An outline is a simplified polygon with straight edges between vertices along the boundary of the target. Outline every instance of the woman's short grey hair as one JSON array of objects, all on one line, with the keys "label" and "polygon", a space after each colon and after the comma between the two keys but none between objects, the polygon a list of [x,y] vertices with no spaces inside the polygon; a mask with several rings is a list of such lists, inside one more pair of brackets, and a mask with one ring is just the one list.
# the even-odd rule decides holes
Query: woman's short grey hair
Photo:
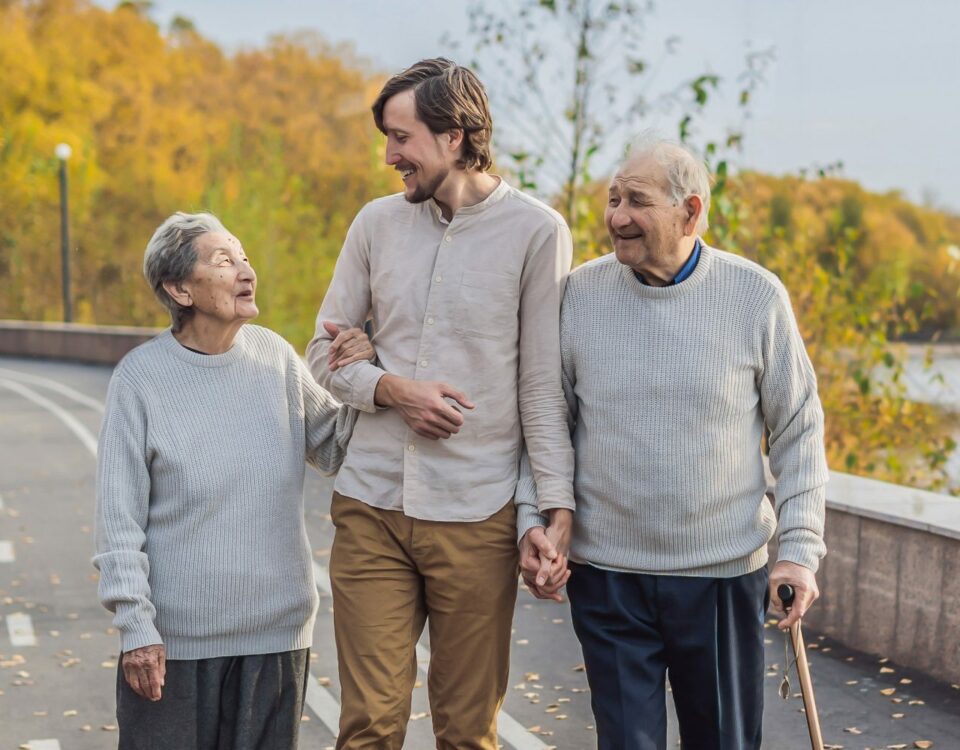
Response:
[{"label": "woman's short grey hair", "polygon": [[667,178],[667,190],[676,205],[680,205],[693,194],[699,196],[703,204],[703,209],[697,227],[697,233],[704,234],[709,226],[708,220],[711,192],[711,180],[709,172],[702,160],[686,147],[678,143],[649,134],[643,134],[634,140],[628,148],[624,162],[642,155],[650,155],[664,168]]},{"label": "woman's short grey hair", "polygon": [[164,283],[180,283],[190,278],[198,258],[195,243],[198,237],[209,232],[227,232],[225,228],[217,217],[209,213],[195,213],[176,212],[164,221],[154,233],[145,249],[143,273],[158,299],[170,312],[172,331],[179,331],[185,321],[193,315],[193,308],[179,305],[164,289]]}]

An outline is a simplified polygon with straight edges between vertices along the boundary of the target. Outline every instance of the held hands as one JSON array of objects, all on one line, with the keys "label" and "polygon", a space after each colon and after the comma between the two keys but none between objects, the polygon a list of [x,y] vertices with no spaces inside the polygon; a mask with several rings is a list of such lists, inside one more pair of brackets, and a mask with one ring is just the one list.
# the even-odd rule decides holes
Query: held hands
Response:
[{"label": "held hands", "polygon": [[539,526],[531,528],[520,541],[521,574],[526,585],[534,596],[541,599],[551,599],[558,602],[562,601],[560,591],[569,579],[571,573],[568,567],[568,555],[572,521],[572,511],[565,509],[553,509],[548,512],[550,520],[547,530]]},{"label": "held hands", "polygon": [[159,701],[161,697],[161,690],[165,683],[165,647],[161,644],[144,646],[122,654],[121,666],[126,680],[135,694],[152,701]]},{"label": "held hands", "polygon": [[783,604],[777,592],[778,587],[782,584],[790,584],[795,592],[795,598],[790,611],[778,624],[778,629],[787,630],[796,622],[801,619],[819,595],[819,591],[814,574],[810,569],[796,563],[781,560],[776,563],[770,575],[769,582],[771,603],[775,611],[779,613],[784,612]]},{"label": "held hands", "polygon": [[331,372],[357,361],[369,361],[375,357],[375,352],[365,332],[359,328],[341,329],[332,322],[324,321],[323,326],[327,333],[333,338],[328,351],[328,367]]},{"label": "held hands", "polygon": [[445,439],[458,432],[464,421],[463,416],[459,409],[447,402],[448,397],[464,408],[472,410],[475,406],[464,393],[443,382],[413,380],[385,373],[380,379],[375,389],[374,400],[378,406],[389,406],[397,410],[410,428],[419,435],[432,439]]}]

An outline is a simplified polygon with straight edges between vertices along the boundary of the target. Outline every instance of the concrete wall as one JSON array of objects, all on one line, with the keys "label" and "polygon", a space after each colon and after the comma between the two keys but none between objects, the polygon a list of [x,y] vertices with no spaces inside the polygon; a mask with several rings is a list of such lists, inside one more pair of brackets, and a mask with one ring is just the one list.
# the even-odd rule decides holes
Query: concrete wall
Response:
[{"label": "concrete wall", "polygon": [[822,596],[804,619],[810,629],[832,637],[854,649],[886,657],[950,683],[960,682],[960,499],[834,472],[828,490],[828,505],[825,537],[828,550],[817,577]]},{"label": "concrete wall", "polygon": [[48,358],[102,364],[115,364],[131,349],[156,335],[161,329],[129,327],[94,326],[75,324],[0,320],[0,355]]}]

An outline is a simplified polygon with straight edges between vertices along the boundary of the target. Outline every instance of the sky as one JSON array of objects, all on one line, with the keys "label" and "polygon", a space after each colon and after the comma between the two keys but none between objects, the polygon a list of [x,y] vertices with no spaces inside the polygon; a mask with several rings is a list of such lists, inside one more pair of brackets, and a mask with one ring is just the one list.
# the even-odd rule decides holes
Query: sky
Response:
[{"label": "sky", "polygon": [[[876,191],[900,190],[911,199],[960,213],[960,44],[960,3],[952,0],[690,0],[659,1],[649,16],[643,43],[655,59],[666,38],[679,35],[678,53],[667,59],[658,74],[667,85],[708,70],[728,81],[714,116],[717,130],[739,122],[735,104],[735,79],[749,50],[774,49],[775,58],[753,100],[751,116],[744,124],[744,148],[735,160],[739,167],[781,174],[843,161],[842,174]],[[347,42],[376,70],[395,73],[418,59],[455,52],[439,42],[445,35],[465,41],[468,22],[464,0],[377,1],[273,0],[266,2],[216,0],[155,0],[151,16],[164,26],[176,14],[192,19],[200,32],[229,51],[263,44],[272,33],[314,29],[332,43]],[[647,123],[672,136],[675,118]],[[487,0],[492,5],[510,10],[518,4],[509,0]],[[611,153],[623,146],[609,143]]]}]

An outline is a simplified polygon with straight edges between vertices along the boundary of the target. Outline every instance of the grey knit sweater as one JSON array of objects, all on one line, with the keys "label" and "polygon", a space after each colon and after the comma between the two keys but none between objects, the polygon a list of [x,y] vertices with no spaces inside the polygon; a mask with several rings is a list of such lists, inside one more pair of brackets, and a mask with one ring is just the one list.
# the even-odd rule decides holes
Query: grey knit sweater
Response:
[{"label": "grey knit sweater", "polygon": [[99,594],[103,605],[114,613],[123,651],[163,642],[168,659],[192,659],[284,651],[309,647],[318,600],[303,516],[304,461],[323,471],[335,471],[343,457],[336,430],[346,422],[337,401],[317,385],[290,345],[268,329],[246,324],[227,353],[207,356],[182,348],[169,330],[129,353],[116,368],[110,382],[98,450],[95,566],[100,570]]},{"label": "grey knit sweater", "polygon": [[[823,417],[812,369],[784,287],[773,274],[746,259],[705,246],[695,272],[678,286],[646,287],[612,254],[584,265],[570,275],[560,318],[563,373],[576,455],[575,490],[576,503],[571,559],[610,569],[651,573],[727,577],[752,572],[766,563],[766,546],[779,524],[779,557],[816,570],[825,550],[823,540],[825,486],[828,476],[823,443]],[[527,468],[522,466],[517,495],[520,534],[545,520],[536,514],[536,488]],[[765,425],[769,430],[769,463],[777,482],[774,508],[765,498],[766,481],[760,445]]]}]

